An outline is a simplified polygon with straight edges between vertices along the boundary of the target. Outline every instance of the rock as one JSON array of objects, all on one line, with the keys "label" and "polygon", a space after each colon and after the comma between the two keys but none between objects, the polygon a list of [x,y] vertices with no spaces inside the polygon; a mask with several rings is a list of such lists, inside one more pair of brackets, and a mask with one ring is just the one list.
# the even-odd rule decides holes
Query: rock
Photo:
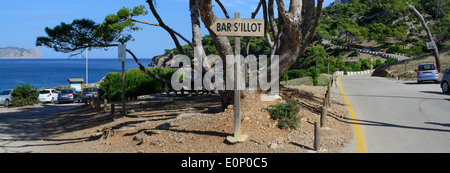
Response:
[{"label": "rock", "polygon": [[172,51],[171,53],[166,54],[153,57],[153,58],[149,66],[158,67],[171,67],[171,63],[173,58],[174,58],[176,54],[175,55]]},{"label": "rock", "polygon": [[250,118],[249,117],[245,117],[242,121],[243,122],[250,122]]},{"label": "rock", "polygon": [[271,101],[282,100],[282,98],[277,94],[261,94],[261,96],[260,100],[263,101]]},{"label": "rock", "polygon": [[276,143],[269,143],[268,147],[271,149],[275,149],[279,147],[280,146]]},{"label": "rock", "polygon": [[183,114],[179,114],[176,118],[176,120],[179,120],[183,118],[192,116],[200,114],[201,113],[181,113]]},{"label": "rock", "polygon": [[157,126],[156,129],[161,130],[168,130],[170,127],[170,123],[164,123],[162,124]]},{"label": "rock", "polygon": [[135,135],[132,140],[138,142],[138,144],[136,145],[140,145],[145,143],[145,138],[138,135]]},{"label": "rock", "polygon": [[184,143],[184,141],[185,143],[184,138],[181,138],[177,140],[177,143]]}]

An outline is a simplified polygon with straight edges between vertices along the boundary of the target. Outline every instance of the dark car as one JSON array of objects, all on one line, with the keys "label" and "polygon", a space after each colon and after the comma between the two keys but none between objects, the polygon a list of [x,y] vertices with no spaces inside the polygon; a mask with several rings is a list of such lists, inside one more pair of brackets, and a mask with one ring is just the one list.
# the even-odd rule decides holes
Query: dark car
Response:
[{"label": "dark car", "polygon": [[441,87],[443,92],[448,94],[449,92],[450,94],[450,68],[446,70],[442,79],[441,83]]},{"label": "dark car", "polygon": [[82,101],[85,102],[89,100],[90,99],[97,99],[99,98],[99,94],[98,89],[97,87],[86,87],[88,88],[84,88],[82,92],[81,97]]},{"label": "dark car", "polygon": [[69,88],[67,89],[63,89],[59,92],[58,97],[58,103],[70,102],[75,103],[75,102],[79,102],[81,101],[81,97],[79,93],[73,88]]}]

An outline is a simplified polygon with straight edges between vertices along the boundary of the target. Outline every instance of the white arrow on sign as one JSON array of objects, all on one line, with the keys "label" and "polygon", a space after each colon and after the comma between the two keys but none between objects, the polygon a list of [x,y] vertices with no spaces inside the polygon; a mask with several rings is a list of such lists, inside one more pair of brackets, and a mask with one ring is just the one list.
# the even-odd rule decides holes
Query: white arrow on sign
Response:
[{"label": "white arrow on sign", "polygon": [[249,37],[264,37],[265,31],[264,23],[264,19],[218,19],[213,25],[209,27],[217,36],[225,36],[244,37],[248,36]]}]

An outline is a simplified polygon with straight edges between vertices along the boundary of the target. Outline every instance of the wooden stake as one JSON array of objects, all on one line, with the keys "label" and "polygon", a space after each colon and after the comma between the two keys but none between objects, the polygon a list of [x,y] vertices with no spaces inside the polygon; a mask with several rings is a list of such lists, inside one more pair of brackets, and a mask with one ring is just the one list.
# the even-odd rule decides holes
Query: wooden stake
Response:
[{"label": "wooden stake", "polygon": [[114,116],[115,114],[115,105],[113,104],[111,104],[111,115]]},{"label": "wooden stake", "polygon": [[326,119],[328,108],[329,107],[323,106],[321,110],[320,125],[320,127],[323,127],[326,123]]},{"label": "wooden stake", "polygon": [[320,130],[319,123],[317,122],[315,122],[314,129],[315,129],[314,134],[314,149],[317,151],[321,150],[320,149]]}]

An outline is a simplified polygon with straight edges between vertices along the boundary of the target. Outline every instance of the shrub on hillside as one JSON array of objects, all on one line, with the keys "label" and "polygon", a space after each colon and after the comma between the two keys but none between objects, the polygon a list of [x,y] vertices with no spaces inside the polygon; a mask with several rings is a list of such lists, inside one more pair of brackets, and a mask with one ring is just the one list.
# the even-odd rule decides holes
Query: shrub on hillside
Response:
[{"label": "shrub on hillside", "polygon": [[356,51],[353,51],[352,53],[347,56],[350,57],[358,57],[356,56],[360,55],[360,53]]},{"label": "shrub on hillside", "polygon": [[300,119],[298,115],[300,108],[299,104],[297,100],[293,101],[295,102],[287,103],[278,103],[274,105],[270,105],[269,107],[265,108],[262,109],[270,113],[272,119],[278,120],[279,124],[279,127],[283,129],[289,127],[294,129],[298,128],[298,124]]},{"label": "shrub on hillside", "polygon": [[38,97],[39,99],[39,93],[36,86],[31,86],[31,85],[27,83],[28,84],[20,84],[16,86],[11,94],[12,100],[13,100],[12,105],[15,107],[20,107],[28,105],[33,105],[39,103]]},{"label": "shrub on hillside", "polygon": [[308,71],[301,69],[293,69],[288,71],[287,70],[287,75],[289,80],[299,78],[305,77],[307,72]]},{"label": "shrub on hillside", "polygon": [[397,62],[397,60],[392,58],[389,59],[384,62],[385,65],[391,64]]},{"label": "shrub on hillside", "polygon": [[315,67],[311,67],[308,69],[308,73],[307,73],[310,78],[311,76],[311,79],[313,83],[314,86],[317,86],[318,84],[318,79],[320,75],[320,71],[316,68]]}]

